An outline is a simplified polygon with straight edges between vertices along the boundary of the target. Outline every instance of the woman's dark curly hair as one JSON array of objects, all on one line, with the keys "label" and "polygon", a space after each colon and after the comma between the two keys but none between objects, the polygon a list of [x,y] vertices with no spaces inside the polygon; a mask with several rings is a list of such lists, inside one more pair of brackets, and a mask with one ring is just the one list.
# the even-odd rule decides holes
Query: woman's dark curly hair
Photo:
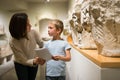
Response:
[{"label": "woman's dark curly hair", "polygon": [[9,25],[9,30],[12,37],[19,40],[20,39],[26,37],[27,37],[27,27],[28,15],[25,13],[15,13],[11,18]]}]

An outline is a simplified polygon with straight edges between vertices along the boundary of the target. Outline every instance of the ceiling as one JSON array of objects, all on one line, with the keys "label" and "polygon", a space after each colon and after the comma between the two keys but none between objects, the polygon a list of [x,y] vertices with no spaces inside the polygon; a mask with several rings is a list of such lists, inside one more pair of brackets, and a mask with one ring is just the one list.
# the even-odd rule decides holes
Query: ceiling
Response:
[{"label": "ceiling", "polygon": [[[47,0],[0,0],[0,9],[8,11],[22,10],[23,10],[27,9],[29,4],[30,3],[31,4],[32,3],[36,4],[34,3],[47,3]],[[67,2],[70,0],[49,0],[48,4],[49,3],[54,3],[52,2],[56,3],[63,2]]]},{"label": "ceiling", "polygon": [[[25,0],[23,1],[32,2],[42,2],[49,1],[47,0]],[[49,0],[51,2],[64,2],[69,0]]]}]

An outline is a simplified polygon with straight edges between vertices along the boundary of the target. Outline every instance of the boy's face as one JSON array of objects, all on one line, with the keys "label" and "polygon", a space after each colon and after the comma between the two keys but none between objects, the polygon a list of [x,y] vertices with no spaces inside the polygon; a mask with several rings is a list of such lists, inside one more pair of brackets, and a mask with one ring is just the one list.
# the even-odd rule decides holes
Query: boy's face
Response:
[{"label": "boy's face", "polygon": [[49,23],[48,28],[48,32],[49,36],[57,36],[59,33],[59,29],[58,31],[53,23]]}]

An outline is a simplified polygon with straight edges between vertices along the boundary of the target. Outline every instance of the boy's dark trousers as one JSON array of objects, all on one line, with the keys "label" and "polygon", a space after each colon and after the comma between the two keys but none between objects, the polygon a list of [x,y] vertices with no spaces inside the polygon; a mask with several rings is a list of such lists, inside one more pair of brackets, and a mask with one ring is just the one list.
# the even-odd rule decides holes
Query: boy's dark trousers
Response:
[{"label": "boy's dark trousers", "polygon": [[65,76],[60,76],[56,77],[46,76],[46,80],[65,80]]}]

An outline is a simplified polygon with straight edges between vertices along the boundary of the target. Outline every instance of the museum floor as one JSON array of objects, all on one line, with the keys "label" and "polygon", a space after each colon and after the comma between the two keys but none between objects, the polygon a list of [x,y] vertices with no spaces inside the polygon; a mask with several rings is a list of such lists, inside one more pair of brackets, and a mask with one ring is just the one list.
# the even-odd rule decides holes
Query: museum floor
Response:
[{"label": "museum floor", "polygon": [[[12,60],[10,61],[5,63],[1,65],[0,66],[0,80],[17,80],[16,73],[15,75],[15,70],[13,65],[13,61]],[[40,71],[39,73],[40,70],[39,69],[37,75],[36,80],[40,80],[40,73],[39,75]],[[2,73],[4,74],[1,74]]]}]

